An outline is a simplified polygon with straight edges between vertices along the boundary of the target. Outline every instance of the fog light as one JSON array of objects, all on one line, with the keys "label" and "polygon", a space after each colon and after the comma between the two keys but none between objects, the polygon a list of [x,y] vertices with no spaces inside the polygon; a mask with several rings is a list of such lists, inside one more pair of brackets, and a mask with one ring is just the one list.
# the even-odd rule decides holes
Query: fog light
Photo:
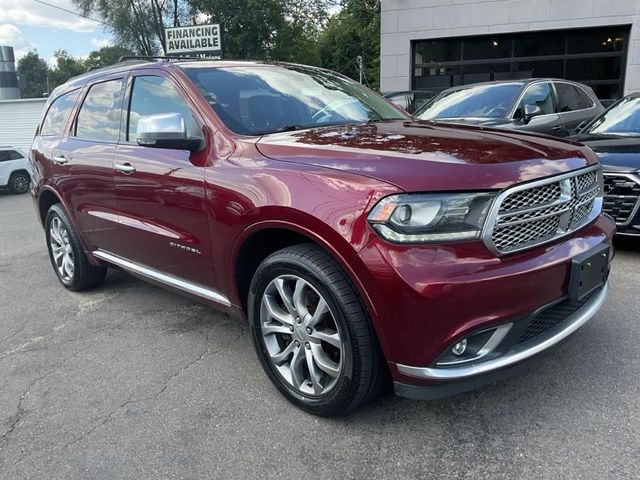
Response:
[{"label": "fog light", "polygon": [[457,343],[452,347],[452,353],[456,356],[460,356],[464,354],[466,350],[467,346],[467,338],[463,339]]}]

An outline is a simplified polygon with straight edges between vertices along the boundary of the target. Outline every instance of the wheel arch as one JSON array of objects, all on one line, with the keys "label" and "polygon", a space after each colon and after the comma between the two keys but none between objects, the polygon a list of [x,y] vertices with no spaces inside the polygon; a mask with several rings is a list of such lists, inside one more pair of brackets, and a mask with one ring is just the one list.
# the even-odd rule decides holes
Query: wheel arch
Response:
[{"label": "wheel arch", "polygon": [[250,284],[256,269],[263,260],[272,253],[286,247],[302,243],[313,243],[327,252],[340,266],[346,274],[361,299],[370,319],[384,354],[386,358],[391,358],[384,332],[372,300],[362,279],[362,275],[366,268],[354,249],[347,240],[335,232],[331,235],[326,232],[320,233],[316,231],[299,225],[277,220],[259,222],[244,230],[236,242],[232,253],[229,271],[229,276],[236,299],[246,316],[247,302]]}]

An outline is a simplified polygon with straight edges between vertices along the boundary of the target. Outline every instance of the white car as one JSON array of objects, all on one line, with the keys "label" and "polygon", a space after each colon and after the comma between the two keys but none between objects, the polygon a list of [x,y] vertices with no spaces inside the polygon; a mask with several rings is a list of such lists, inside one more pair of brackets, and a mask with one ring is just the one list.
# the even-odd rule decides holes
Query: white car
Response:
[{"label": "white car", "polygon": [[29,189],[31,176],[27,156],[18,149],[12,147],[0,146],[0,188],[7,188],[14,193],[19,194],[26,193]]}]

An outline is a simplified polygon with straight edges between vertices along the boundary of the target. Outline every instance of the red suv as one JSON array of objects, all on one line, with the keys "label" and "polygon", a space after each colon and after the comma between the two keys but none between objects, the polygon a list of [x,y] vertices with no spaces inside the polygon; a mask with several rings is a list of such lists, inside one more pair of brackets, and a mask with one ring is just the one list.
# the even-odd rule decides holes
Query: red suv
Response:
[{"label": "red suv", "polygon": [[594,153],[579,144],[536,135],[417,121],[375,93],[334,72],[299,65],[217,61],[126,62],[73,79],[53,92],[30,154],[33,170],[32,191],[54,270],[65,288],[76,291],[98,286],[109,267],[116,267],[248,319],[256,351],[268,376],[288,400],[317,415],[333,415],[351,410],[377,395],[390,373],[397,394],[414,398],[434,398],[466,391],[505,375],[524,360],[563,340],[593,316],[605,299],[615,223],[602,214],[602,174]]}]

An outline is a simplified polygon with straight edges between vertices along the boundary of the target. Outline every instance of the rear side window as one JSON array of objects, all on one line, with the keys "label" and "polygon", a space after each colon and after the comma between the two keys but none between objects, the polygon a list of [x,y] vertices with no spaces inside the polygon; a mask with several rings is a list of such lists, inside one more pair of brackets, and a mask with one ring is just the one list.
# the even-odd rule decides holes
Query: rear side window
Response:
[{"label": "rear side window", "polygon": [[556,90],[558,94],[558,111],[559,113],[574,111],[579,109],[579,102],[578,91],[573,85],[564,83],[556,83]]},{"label": "rear side window", "polygon": [[92,85],[85,98],[77,117],[75,133],[78,138],[104,142],[117,142],[119,137],[122,98],[123,92],[123,79],[117,79],[103,82]]},{"label": "rear side window", "polygon": [[589,95],[583,90],[577,86],[565,83],[556,83],[556,89],[558,93],[558,112],[566,112],[585,109],[593,107],[593,102]]},{"label": "rear side window", "polygon": [[66,122],[78,96],[78,89],[60,96],[54,100],[50,106],[44,119],[40,133],[40,135],[62,135]]},{"label": "rear side window", "polygon": [[187,132],[187,136],[192,136],[194,130],[194,121],[190,110],[183,98],[170,81],[162,77],[156,76],[137,76],[134,80],[130,103],[128,119],[128,141],[134,141],[136,137],[137,127],[138,121],[142,116],[166,113],[179,113],[183,116]]},{"label": "rear side window", "polygon": [[12,160],[16,160],[24,158],[19,152],[12,150],[0,150],[0,162],[8,161]]},{"label": "rear side window", "polygon": [[591,108],[595,105],[592,99],[582,88],[576,87],[575,87],[578,93],[578,108],[581,109],[586,109]]},{"label": "rear side window", "polygon": [[12,160],[16,160],[24,158],[21,154],[16,151],[10,150],[0,150],[0,162],[3,162]]}]

